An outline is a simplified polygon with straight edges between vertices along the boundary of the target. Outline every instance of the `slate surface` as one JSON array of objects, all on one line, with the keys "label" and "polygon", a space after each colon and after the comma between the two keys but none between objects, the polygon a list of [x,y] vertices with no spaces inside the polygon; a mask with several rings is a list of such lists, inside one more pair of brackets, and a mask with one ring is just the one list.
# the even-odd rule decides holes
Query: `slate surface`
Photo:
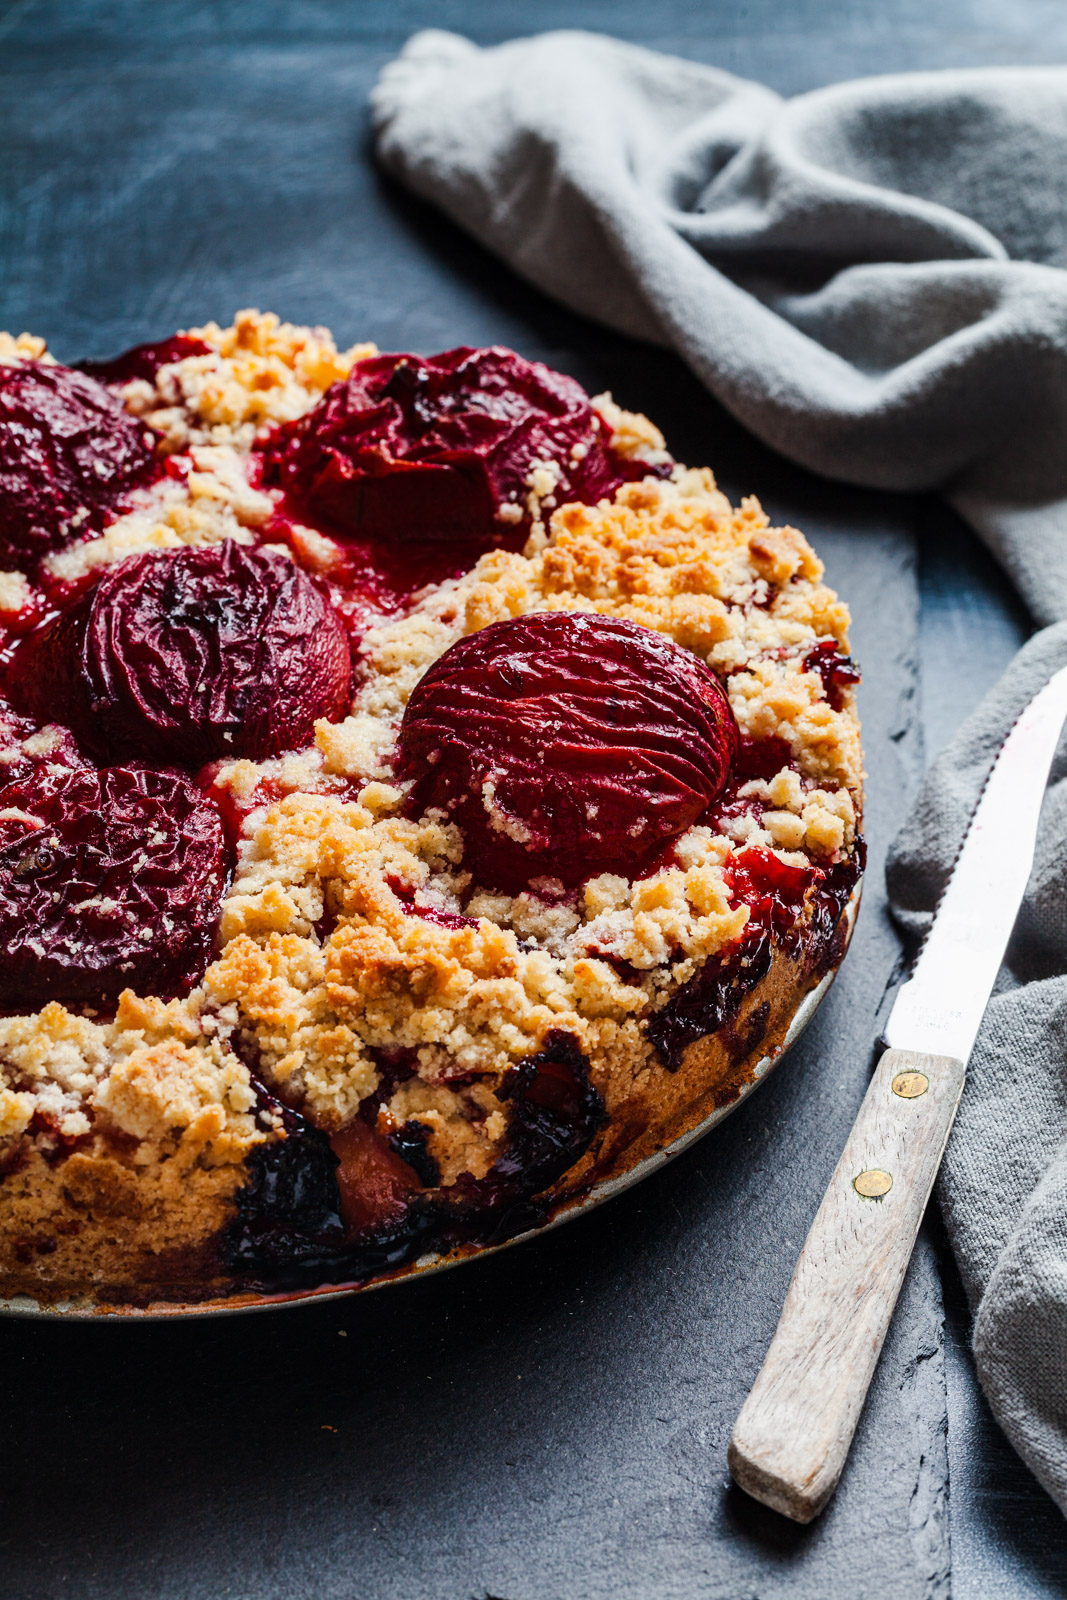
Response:
[{"label": "slate surface", "polygon": [[[869,758],[871,866],[860,931],[838,984],[800,1048],[734,1118],[658,1178],[563,1232],[444,1278],[336,1306],[180,1328],[0,1326],[5,1391],[0,1462],[0,1597],[182,1596],[552,1597],[946,1596],[948,1592],[946,1409],[935,1252],[922,1242],[839,1496],[824,1520],[800,1531],[730,1490],[723,1457],[729,1429],[770,1337],[796,1252],[862,1095],[877,1012],[897,954],[881,891],[881,856],[920,771],[919,653],[936,661],[938,585],[929,561],[922,635],[912,504],[816,482],[745,438],[675,362],[571,318],[519,284],[433,215],[380,182],[366,157],[363,101],[377,70],[413,27],[433,22],[488,38],[578,21],[704,58],[791,91],[865,70],[1054,53],[1063,18],[1040,5],[941,8],[897,0],[873,13],[859,0],[765,0],[746,8],[584,0],[583,6],[451,3],[95,5],[18,0],[0,13],[0,324],[46,332],[60,358],[101,353],[252,302],[396,349],[507,341],[656,416],[680,456],[714,463],[728,491],[760,493],[771,511],[806,528],[854,610]],[[978,1549],[976,1594],[1058,1592],[1012,1586],[1030,1556],[1007,1535]],[[1063,1529],[1023,1472],[1006,1457],[997,1505],[1006,1482],[1048,1557]],[[1016,626],[992,579],[975,614],[1003,624],[979,667],[988,672]],[[960,1460],[963,1473],[996,1437],[980,1419]],[[976,683],[970,670],[950,676],[965,685],[940,718],[947,725]],[[963,655],[980,653],[973,616],[959,624]],[[1035,1584],[1055,1583],[1055,1564],[1026,1567]],[[1039,44],[1017,18],[1047,23]],[[955,1357],[959,1391],[968,1396],[965,1358]],[[983,594],[980,570],[961,589]]]}]

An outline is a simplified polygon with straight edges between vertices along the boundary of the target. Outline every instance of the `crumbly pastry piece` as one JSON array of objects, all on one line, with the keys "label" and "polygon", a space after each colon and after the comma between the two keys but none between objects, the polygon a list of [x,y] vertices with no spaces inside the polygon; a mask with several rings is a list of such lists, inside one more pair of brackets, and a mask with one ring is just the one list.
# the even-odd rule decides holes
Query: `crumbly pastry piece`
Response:
[{"label": "crumbly pastry piece", "polygon": [[[86,370],[152,440],[157,472],[67,516],[50,548],[0,577],[5,705],[0,705],[0,943],[17,886],[83,850],[82,834],[43,805],[74,771],[115,766],[103,706],[123,705],[121,761],[153,763],[162,711],[145,708],[145,682],[197,684],[197,740],[168,730],[165,760],[204,746],[216,680],[235,754],[185,772],[228,829],[233,862],[209,959],[170,973],[162,998],[84,976],[92,930],[119,915],[150,853],[100,845],[104,888],[64,909],[57,964],[56,997],[32,1014],[0,1016],[0,1290],[139,1301],[367,1279],[427,1253],[509,1236],[599,1176],[621,1171],[736,1094],[844,945],[842,913],[861,869],[862,762],[845,609],[799,531],[772,527],[755,499],[732,507],[708,470],[676,465],[652,423],[506,352],[450,352],[421,364],[246,311],[226,330],[212,323]],[[226,573],[254,568],[182,555],[226,542],[300,567],[351,641],[354,691],[294,750],[254,699],[263,610],[227,602]],[[654,647],[644,718],[613,657],[645,642]],[[412,736],[427,690],[448,669],[444,724],[427,747]],[[0,366],[48,366],[43,341],[0,335]],[[516,755],[523,716],[552,750],[540,780],[536,737]],[[708,733],[694,735],[683,697],[704,693]],[[440,777],[463,742],[464,794]],[[161,933],[149,915],[133,935],[154,951]],[[170,590],[142,576],[165,552]],[[148,594],[133,622],[123,594]]]}]

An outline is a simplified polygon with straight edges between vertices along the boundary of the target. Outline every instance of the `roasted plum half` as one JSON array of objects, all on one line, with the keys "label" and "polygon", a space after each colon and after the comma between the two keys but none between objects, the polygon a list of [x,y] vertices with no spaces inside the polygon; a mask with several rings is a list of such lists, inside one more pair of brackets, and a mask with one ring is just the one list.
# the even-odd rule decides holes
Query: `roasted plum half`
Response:
[{"label": "roasted plum half", "polygon": [[150,430],[123,409],[121,402],[93,377],[51,362],[29,361],[0,367],[0,567],[33,572],[43,558],[80,530],[99,530],[129,492],[150,482],[159,474]]},{"label": "roasted plum half", "polygon": [[412,784],[409,804],[414,814],[440,807],[465,833],[465,864],[482,884],[517,893],[538,877],[556,878],[570,887],[606,870],[634,875],[661,849],[690,826],[724,788],[737,748],[737,729],[726,695],[714,674],[697,658],[660,634],[627,620],[594,614],[553,612],[499,621],[456,642],[423,676],[409,700],[400,729],[398,775]]},{"label": "roasted plum half", "polygon": [[45,631],[20,678],[23,702],[42,719],[60,704],[86,748],[108,760],[140,759],[194,769],[215,759],[245,757],[260,759],[309,744],[317,719],[344,716],[351,697],[351,656],[345,625],[313,580],[283,553],[226,542],[208,547],[158,551],[133,556],[106,571],[93,591]]},{"label": "roasted plum half", "polygon": [[577,381],[500,347],[460,348],[434,356],[385,355],[361,361],[305,416],[278,429],[264,451],[265,481],[281,487],[314,515],[355,536],[383,541],[476,540],[490,546],[531,523],[528,501],[537,470],[552,485],[545,506],[610,497],[622,483],[658,470],[644,462],[622,458],[610,449],[610,431]]},{"label": "roasted plum half", "polygon": [[168,997],[187,991],[202,973],[211,954],[226,876],[226,846],[218,809],[182,774],[139,768],[40,772],[0,790],[0,1007],[21,1012],[52,1001],[108,1006],[127,988]]}]

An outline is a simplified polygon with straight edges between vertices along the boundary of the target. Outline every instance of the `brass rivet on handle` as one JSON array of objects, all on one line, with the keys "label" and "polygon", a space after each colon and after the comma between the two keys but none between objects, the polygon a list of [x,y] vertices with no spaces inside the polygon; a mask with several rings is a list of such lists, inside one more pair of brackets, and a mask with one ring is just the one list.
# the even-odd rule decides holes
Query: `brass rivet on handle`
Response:
[{"label": "brass rivet on handle", "polygon": [[893,1181],[891,1174],[879,1169],[868,1169],[856,1176],[853,1181],[853,1186],[857,1193],[866,1198],[881,1198],[890,1191]]},{"label": "brass rivet on handle", "polygon": [[916,1071],[906,1071],[896,1075],[892,1081],[891,1087],[894,1094],[902,1098],[917,1098],[926,1093],[929,1087],[929,1079],[924,1073]]}]

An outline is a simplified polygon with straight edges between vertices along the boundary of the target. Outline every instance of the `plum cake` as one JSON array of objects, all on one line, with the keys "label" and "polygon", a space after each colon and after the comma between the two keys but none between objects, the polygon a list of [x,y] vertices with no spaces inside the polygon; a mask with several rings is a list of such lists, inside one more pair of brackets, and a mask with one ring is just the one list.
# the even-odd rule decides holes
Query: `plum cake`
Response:
[{"label": "plum cake", "polygon": [[845,610],[800,532],[771,525],[755,498],[732,507],[709,470],[677,463],[651,421],[506,348],[458,348],[429,357],[336,347],[329,333],[250,311],[105,360],[62,366],[38,337],[0,335],[0,1293],[102,1305],[180,1303],[361,1283],[515,1237],[730,1103],[777,1048],[804,995],[841,959],[861,863],[862,762]]}]

